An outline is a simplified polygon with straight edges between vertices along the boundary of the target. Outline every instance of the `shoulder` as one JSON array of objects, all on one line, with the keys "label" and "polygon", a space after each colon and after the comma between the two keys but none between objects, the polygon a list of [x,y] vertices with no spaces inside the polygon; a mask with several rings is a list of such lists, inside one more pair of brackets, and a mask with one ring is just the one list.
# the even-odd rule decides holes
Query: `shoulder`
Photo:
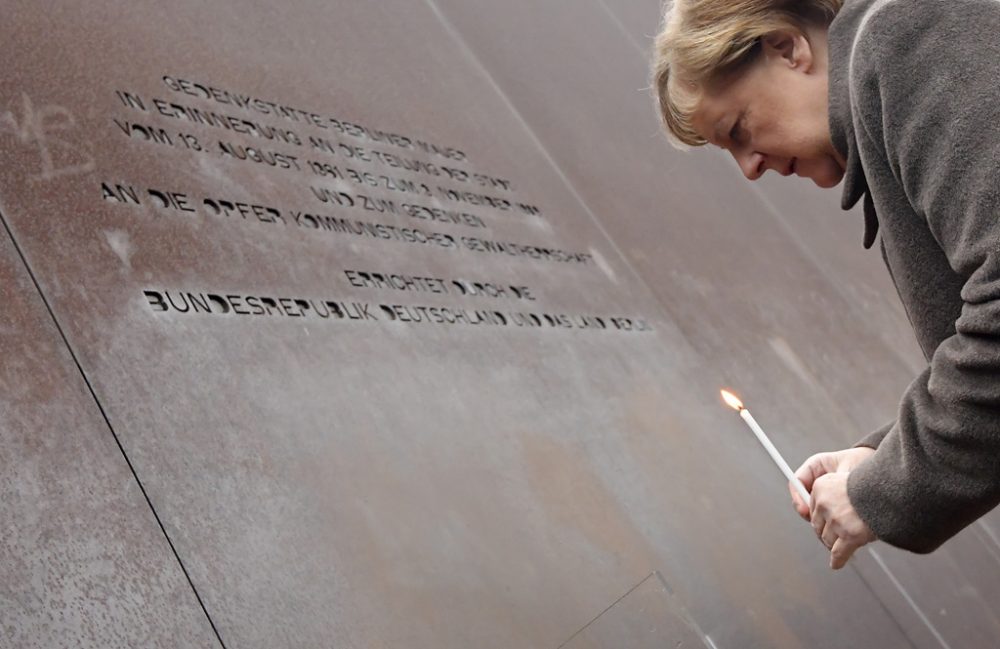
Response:
[{"label": "shoulder", "polygon": [[[1000,65],[1000,0],[873,0],[858,22],[849,63],[850,98],[856,129],[865,139],[865,170],[871,184],[892,184],[900,188],[914,210],[927,218],[938,242],[952,253],[952,262],[959,265],[960,253],[953,243],[962,237],[948,228],[959,228],[970,219],[994,219],[998,196],[996,174],[1000,164]],[[991,213],[988,218],[980,216],[984,210]]]},{"label": "shoulder", "polygon": [[872,69],[920,72],[911,68],[927,69],[937,62],[964,61],[996,53],[1000,48],[1000,40],[996,36],[1000,23],[1000,2],[996,0],[865,0],[855,3],[849,1],[844,8],[856,5],[851,53],[852,64]]},{"label": "shoulder", "polygon": [[1000,84],[1000,68],[996,64],[1000,57],[1000,0],[862,0],[863,11],[856,11],[847,74],[855,108],[861,111],[859,117],[878,115],[881,120],[896,121],[923,111],[962,112],[961,104],[966,103],[983,117],[983,102],[995,102]]}]

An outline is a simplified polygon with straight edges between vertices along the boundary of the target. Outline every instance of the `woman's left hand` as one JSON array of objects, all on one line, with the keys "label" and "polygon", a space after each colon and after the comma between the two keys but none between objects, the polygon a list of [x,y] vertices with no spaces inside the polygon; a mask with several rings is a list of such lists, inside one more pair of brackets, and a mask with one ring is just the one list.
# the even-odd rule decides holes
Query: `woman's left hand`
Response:
[{"label": "woman's left hand", "polygon": [[849,500],[847,489],[848,472],[836,472],[826,474],[816,479],[812,486],[810,516],[811,523],[818,536],[831,553],[830,567],[836,571],[845,566],[856,550],[877,539],[866,523],[859,516]]}]

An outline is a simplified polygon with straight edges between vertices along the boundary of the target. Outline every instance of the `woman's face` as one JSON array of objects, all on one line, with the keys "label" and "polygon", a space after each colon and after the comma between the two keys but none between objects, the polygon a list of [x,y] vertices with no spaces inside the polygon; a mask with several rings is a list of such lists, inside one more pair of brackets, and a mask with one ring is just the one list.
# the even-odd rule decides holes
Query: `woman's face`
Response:
[{"label": "woman's face", "polygon": [[733,77],[716,83],[706,89],[692,121],[698,133],[711,143],[729,151],[748,179],[755,180],[770,168],[785,176],[793,174],[812,179],[819,187],[834,187],[843,178],[845,164],[841,155],[834,149],[829,131],[827,99],[827,66],[825,30],[808,32],[808,37],[801,34],[781,33],[764,38],[757,59]]}]

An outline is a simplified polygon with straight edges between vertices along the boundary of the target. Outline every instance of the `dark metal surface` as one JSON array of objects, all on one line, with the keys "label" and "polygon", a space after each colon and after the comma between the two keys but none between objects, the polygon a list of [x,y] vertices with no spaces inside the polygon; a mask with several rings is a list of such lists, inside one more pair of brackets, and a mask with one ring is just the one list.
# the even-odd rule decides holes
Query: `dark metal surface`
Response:
[{"label": "dark metal surface", "polygon": [[[939,602],[961,604],[993,582],[985,540],[969,540],[979,575],[959,561],[944,592],[925,597],[919,564],[892,557],[858,575],[828,573],[823,549],[790,509],[780,475],[716,394],[723,383],[742,392],[792,463],[833,444],[845,444],[890,416],[913,359],[881,326],[903,327],[872,258],[843,257],[858,225],[842,215],[822,238],[787,216],[782,195],[754,192],[721,157],[676,155],[660,139],[644,85],[639,3],[305,2],[294,5],[172,2],[60,4],[43,13],[32,2],[6,2],[2,49],[9,72],[0,81],[0,146],[9,162],[0,174],[3,213],[210,617],[227,647],[557,647],[574,636],[582,646],[642,647],[670,607],[652,591],[611,606],[653,571],[661,571],[717,649],[765,647],[921,646],[929,621],[944,638],[958,628],[935,621]],[[541,214],[457,204],[438,194],[426,206],[468,211],[483,228],[363,210],[360,198],[419,202],[411,194],[313,174],[305,160],[503,196],[539,207]],[[295,210],[582,253],[579,264],[349,235],[296,226]],[[380,307],[398,304],[524,312],[643,319],[653,331],[493,325],[406,323]],[[164,74],[463,150],[459,160],[191,96]],[[241,117],[334,142],[335,154],[163,115],[152,99]],[[346,270],[528,286],[534,299],[378,288]],[[341,143],[511,180],[513,192],[345,157]],[[277,152],[276,167],[220,154],[219,141]],[[240,315],[248,296],[271,297],[286,315]],[[991,614],[966,607],[962,623],[985,633],[996,626]],[[355,195],[354,208],[319,202],[312,188]],[[318,317],[323,301],[336,302],[346,317]],[[38,399],[23,403],[39,421],[50,421]],[[120,92],[140,97],[146,110],[129,107]],[[88,567],[70,561],[62,572],[83,575]],[[199,314],[184,294],[206,295]],[[66,353],[53,331],[39,338]],[[176,566],[165,543],[158,560]],[[137,570],[142,587],[163,590]],[[116,447],[100,457],[122,464]]]},{"label": "dark metal surface", "polygon": [[647,577],[570,638],[558,649],[601,649],[618,646],[626,639],[627,645],[636,649],[662,649],[666,647],[682,647],[690,649],[705,649],[712,640],[703,636],[686,616],[660,575],[654,573]]},{"label": "dark metal surface", "polygon": [[[487,2],[436,1],[572,183],[705,359],[706,371],[749,391],[788,456],[801,459],[816,451],[843,447],[894,414],[899,395],[924,364],[878,254],[861,249],[861,216],[838,210],[839,193],[820,191],[801,179],[768,179],[756,186],[743,180],[734,164],[716,151],[678,153],[663,146],[647,92],[648,54],[659,10],[659,2],[572,3],[573,21],[563,19],[570,3],[505,3],[502,9]],[[931,557],[914,557],[880,547],[885,566],[861,559],[865,581],[876,583],[883,601],[921,647],[969,643],[987,648],[1000,631],[991,604],[999,569],[994,514]],[[797,632],[819,645],[848,630],[828,608],[829,632],[816,622]],[[731,613],[711,601],[699,620],[710,630],[714,618],[725,627],[739,625]],[[499,34],[515,33],[534,46],[511,49]],[[844,580],[816,575],[830,597]],[[742,463],[704,448],[738,475]],[[746,466],[755,471],[769,470],[763,457]],[[767,565],[765,572],[781,573],[780,565]],[[737,634],[733,642],[744,647],[748,639]],[[754,506],[744,499],[733,507]]]},{"label": "dark metal surface", "polygon": [[219,647],[210,626],[79,372],[62,341],[4,227],[0,228],[0,445],[0,646],[13,649],[51,649],[59,646],[98,649]]}]

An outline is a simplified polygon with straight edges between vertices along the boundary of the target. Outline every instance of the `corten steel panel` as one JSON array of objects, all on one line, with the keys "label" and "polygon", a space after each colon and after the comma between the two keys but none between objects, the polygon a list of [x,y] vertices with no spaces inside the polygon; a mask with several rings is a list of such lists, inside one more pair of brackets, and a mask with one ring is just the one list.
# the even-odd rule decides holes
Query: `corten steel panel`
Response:
[{"label": "corten steel panel", "polygon": [[[495,8],[488,3],[438,2],[545,145],[617,242],[648,279],[695,346],[706,356],[732,365],[730,355],[746,357],[763,348],[768,356],[743,369],[751,382],[756,365],[765,376],[783,370],[805,398],[797,399],[801,412],[848,415],[849,421],[834,433],[846,442],[889,419],[900,392],[886,381],[882,358],[892,370],[902,364],[873,340],[866,323],[852,318],[853,308],[776,223],[750,188],[742,185],[736,168],[719,156],[684,155],[671,151],[660,137],[648,97],[645,63],[614,27],[604,11],[592,2],[573,4],[574,22],[562,19],[570,3],[518,3]],[[502,34],[516,34],[535,47],[515,47],[490,29],[492,24],[505,24]],[[870,387],[859,394],[851,388],[860,382]],[[776,387],[772,400],[789,401]],[[814,386],[807,374],[823,382]]]},{"label": "corten steel panel", "polygon": [[[606,13],[593,2],[572,5],[580,23],[561,20],[569,3],[518,3],[490,9],[489,3],[464,3],[446,0],[438,3],[535,131],[622,249],[630,255],[695,344],[706,356],[729,360],[727,353],[747,356],[759,348],[791,348],[786,354],[768,352],[784,369],[800,374],[795,383],[802,385],[807,371],[823,381],[822,397],[808,396],[824,402],[849,376],[853,385],[871,383],[871,389],[824,406],[825,410],[848,410],[851,426],[866,430],[889,418],[900,393],[895,385],[884,386],[885,370],[872,360],[902,364],[873,342],[866,324],[853,317],[853,307],[835,289],[836,279],[825,277],[776,223],[749,186],[743,185],[734,166],[720,156],[677,153],[669,149],[659,134],[647,92],[645,63],[611,25]],[[505,24],[504,30],[538,46],[511,48],[509,39],[490,36],[492,24]],[[839,431],[845,441],[855,439],[853,430]],[[820,404],[807,403],[811,412]]]},{"label": "corten steel panel", "polygon": [[[512,110],[559,43],[520,32],[541,49],[518,78],[503,77],[503,60],[488,60],[485,71],[428,6],[396,0],[382,3],[299,3],[294,9],[221,2],[63,4],[40,16],[32,3],[10,4],[2,48],[11,73],[0,81],[1,145],[17,163],[3,171],[0,188],[15,233],[225,643],[238,647],[365,646],[458,647],[558,646],[654,569],[663,570],[719,647],[906,646],[905,636],[857,577],[827,575],[823,551],[788,507],[782,481],[733,415],[719,407],[715,391],[725,377],[754,394],[793,459],[814,446],[782,431],[817,425],[848,441],[892,391],[862,375],[860,403],[842,406],[820,378],[828,356],[837,377],[867,368],[876,343],[845,357],[824,314],[844,309],[824,277],[778,233],[742,229],[719,233],[732,200],[756,200],[738,189],[704,199],[704,179],[675,163],[675,202],[646,191],[642,173],[662,178],[653,129],[643,150],[620,125],[600,136],[621,142],[615,150],[593,137],[542,148],[567,109],[587,120],[607,118],[606,103],[585,107],[569,92],[556,112]],[[166,73],[462,148],[470,159],[455,166],[511,178],[518,198],[541,206],[542,217],[468,207],[488,226],[479,230],[325,206],[310,196],[309,185],[358,193],[352,184],[184,150],[178,130],[210,143],[221,139],[380,173],[388,168],[165,118],[149,106],[154,97],[284,125],[299,132],[441,163],[439,158],[239,111],[173,91],[159,79]],[[520,302],[355,288],[342,272],[350,268],[524,284],[539,297],[530,310],[646,317],[656,332],[417,326],[395,323],[154,313],[142,290],[231,293],[355,301],[517,309]],[[564,248],[593,254],[593,262],[576,266],[436,249],[306,230],[287,224],[290,210],[310,210],[396,225]],[[287,223],[209,213],[198,200],[209,196],[279,206]],[[196,196],[194,213],[154,207],[147,187]],[[169,145],[128,136],[111,118],[169,130]],[[141,206],[102,201],[100,182],[138,187]],[[506,23],[480,6],[480,23],[459,25],[465,41],[497,42],[481,25]],[[603,219],[635,264],[624,262],[590,212],[629,216],[628,227]],[[581,27],[618,44],[610,21],[594,22],[585,10]],[[116,89],[145,97],[146,111],[125,107]],[[749,239],[759,246],[737,262],[732,251]],[[623,101],[629,119],[642,124],[638,103]],[[563,21],[578,21],[578,7],[564,4]],[[372,197],[400,200],[398,193],[370,188]],[[699,168],[717,174],[727,169],[716,159]]]},{"label": "corten steel panel", "polygon": [[0,646],[12,649],[51,649],[58,646],[97,649],[144,647],[209,649],[220,646],[135,480],[4,228],[0,228],[0,497]]},{"label": "corten steel panel", "polygon": [[[721,474],[699,460],[687,434],[733,418],[703,417],[693,403],[715,409],[714,383],[697,376],[698,358],[584,212],[521,125],[425,5],[400,3],[313,3],[290,13],[260,3],[252,12],[239,3],[62,4],[41,15],[33,3],[9,4],[2,48],[11,73],[0,80],[5,165],[0,190],[12,228],[167,531],[228,647],[555,647],[662,562],[662,556],[698,545],[710,522],[682,485]],[[329,209],[312,198],[308,185],[363,191],[345,184],[183,149],[178,130],[207,143],[220,139],[249,145],[257,140],[124,106],[116,90],[207,108],[212,104],[171,91],[160,79],[163,74],[182,76],[467,149],[476,169],[512,178],[519,198],[540,204],[542,217],[475,209],[489,226],[468,234],[582,251],[594,259],[578,266],[364,239],[233,216],[168,209],[152,205],[148,188],[280,206],[284,214],[305,209],[410,226],[412,218]],[[537,306],[498,301],[498,308],[647,318],[654,332],[425,326],[379,321],[261,318],[153,311],[144,290],[207,292],[482,308],[490,298],[391,293],[349,286],[342,271],[348,268],[524,284],[537,295]],[[146,141],[126,121],[169,130],[169,144]],[[654,548],[643,525],[647,515],[671,544]],[[102,199],[102,181],[121,192],[122,203]],[[305,134],[341,139],[327,131],[282,122]],[[419,223],[423,228],[463,235],[460,226]],[[136,188],[141,205],[128,204],[126,185]],[[344,136],[345,143],[388,149]],[[290,144],[271,147],[306,157]],[[761,478],[780,491],[780,479]],[[378,198],[400,197],[372,188]]]},{"label": "corten steel panel", "polygon": [[[802,185],[749,188],[730,160],[705,152],[678,155],[664,146],[646,96],[636,92],[648,73],[639,39],[620,36],[634,31],[636,4],[572,3],[573,22],[562,19],[570,3],[506,3],[501,9],[484,2],[436,2],[591,207],[708,361],[738,384],[765,386],[760,406],[779,431],[802,431],[780,442],[783,447],[806,453],[845,445],[893,414],[899,395],[922,364],[877,254],[860,250],[860,216],[836,210],[837,192],[823,194]],[[864,580],[886,579],[893,596],[883,597],[892,610],[923,615],[927,621],[911,631],[919,642],[939,647],[941,634],[983,644],[1000,630],[985,604],[996,587],[996,542],[988,539],[991,528],[978,525],[932,558],[889,558],[891,577],[880,566]],[[511,39],[495,34],[515,34],[531,47],[510,48]],[[949,585],[929,596],[913,596],[942,583]]]}]

